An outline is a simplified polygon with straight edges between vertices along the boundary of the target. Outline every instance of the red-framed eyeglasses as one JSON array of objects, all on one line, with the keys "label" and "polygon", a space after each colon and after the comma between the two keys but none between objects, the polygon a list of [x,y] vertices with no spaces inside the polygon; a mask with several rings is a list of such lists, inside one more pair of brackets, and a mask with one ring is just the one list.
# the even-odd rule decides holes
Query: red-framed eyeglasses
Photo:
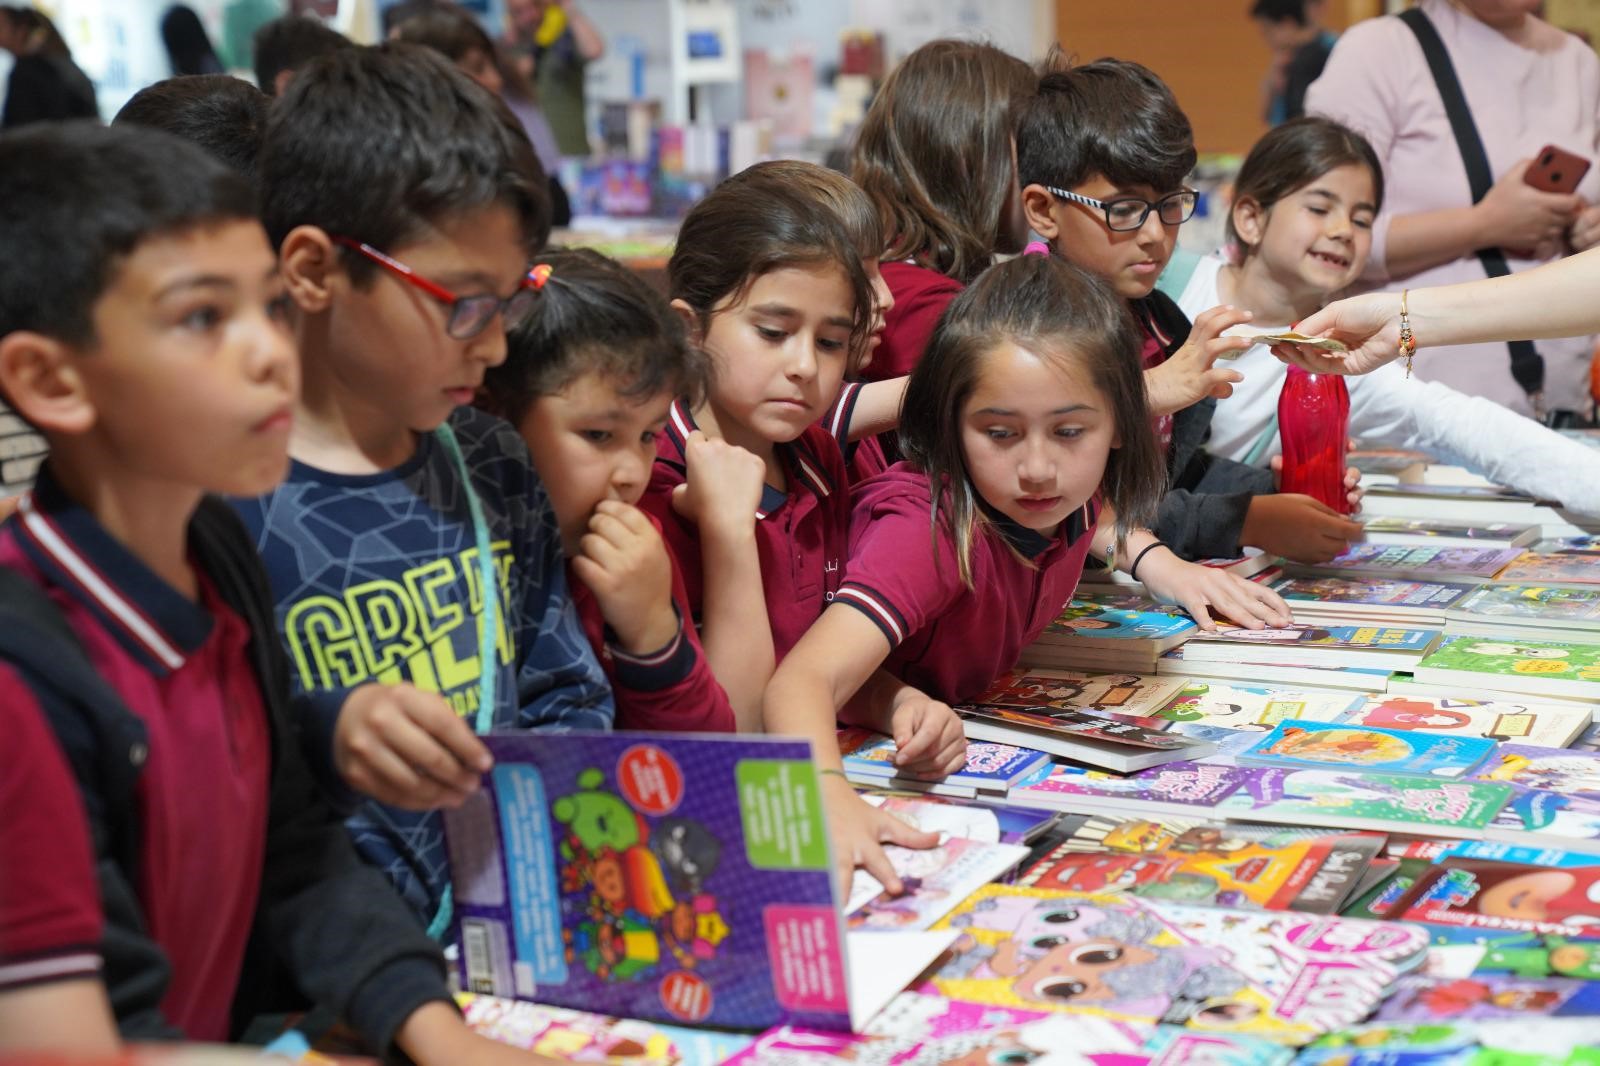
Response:
[{"label": "red-framed eyeglasses", "polygon": [[525,320],[535,304],[540,286],[530,275],[524,275],[516,292],[503,299],[491,293],[459,295],[445,287],[418,274],[408,266],[366,243],[343,237],[334,237],[334,242],[356,252],[443,303],[450,309],[445,329],[448,336],[458,340],[468,340],[480,334],[498,315],[502,317],[505,329],[509,331]]}]

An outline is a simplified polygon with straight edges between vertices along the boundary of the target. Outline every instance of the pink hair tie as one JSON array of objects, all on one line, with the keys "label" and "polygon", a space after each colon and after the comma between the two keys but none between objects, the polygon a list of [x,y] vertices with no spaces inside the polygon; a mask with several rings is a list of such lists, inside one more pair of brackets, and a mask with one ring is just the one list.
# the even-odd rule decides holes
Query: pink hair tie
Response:
[{"label": "pink hair tie", "polygon": [[1034,255],[1048,257],[1051,255],[1049,245],[1042,241],[1035,240],[1028,243],[1023,251],[1023,255]]}]

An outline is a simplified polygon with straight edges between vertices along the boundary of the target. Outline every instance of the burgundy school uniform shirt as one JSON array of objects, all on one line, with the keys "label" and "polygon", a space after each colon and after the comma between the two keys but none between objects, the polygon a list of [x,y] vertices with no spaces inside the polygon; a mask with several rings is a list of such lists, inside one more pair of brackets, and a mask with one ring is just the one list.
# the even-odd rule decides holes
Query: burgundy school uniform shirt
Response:
[{"label": "burgundy school uniform shirt", "polygon": [[[1141,368],[1147,371],[1163,364],[1168,358],[1167,351],[1173,340],[1163,332],[1152,316],[1135,313],[1141,327],[1142,345],[1140,355]],[[1152,418],[1152,426],[1164,457],[1170,451],[1173,429],[1173,414],[1169,413]]]},{"label": "burgundy school uniform shirt", "polygon": [[[756,538],[764,593],[777,659],[781,660],[820,615],[838,587],[850,520],[849,483],[838,442],[821,423],[808,427],[797,440],[777,447],[788,481],[787,493],[767,486],[756,513]],[[703,601],[702,553],[696,524],[678,515],[671,505],[672,489],[685,482],[685,440],[697,428],[686,403],[674,401],[667,427],[662,432],[651,482],[640,506],[657,519],[669,548],[681,569],[691,615],[697,623],[701,620]]]},{"label": "burgundy school uniform shirt", "polygon": [[[713,732],[737,732],[736,720],[726,694],[711,672],[695,628],[681,571],[669,547],[668,554],[672,569],[672,600],[680,621],[678,631],[667,645],[646,655],[631,655],[615,645],[595,595],[569,568],[568,584],[580,623],[611,685],[616,708],[615,728],[633,730]],[[661,522],[653,515],[648,516],[659,532]]]},{"label": "burgundy school uniform shirt", "polygon": [[945,309],[965,287],[961,283],[947,276],[909,261],[882,263],[882,275],[896,302],[886,315],[882,339],[863,375],[870,380],[880,380],[909,374],[921,359],[939,319]]},{"label": "burgundy school uniform shirt", "polygon": [[849,429],[862,386],[861,382],[845,382],[839,396],[820,423],[839,444],[845,459],[849,484],[854,485],[886,470],[890,466],[879,438],[875,436],[849,441]]},{"label": "burgundy school uniform shirt", "polygon": [[85,812],[73,775],[51,729],[28,687],[13,669],[0,664],[0,723],[7,749],[0,761],[0,993],[56,980],[97,977],[101,967],[99,948],[103,924]]},{"label": "burgundy school uniform shirt", "polygon": [[972,588],[962,583],[952,540],[942,528],[935,542],[931,522],[932,494],[927,476],[900,462],[879,477],[854,488],[847,575],[835,598],[861,611],[882,631],[892,649],[883,666],[896,676],[934,698],[953,703],[973,699],[1016,664],[1017,657],[1067,605],[1079,581],[1100,514],[1098,497],[1067,517],[1055,537],[1045,537],[990,510],[990,522],[973,540],[971,556]]},{"label": "burgundy school uniform shirt", "polygon": [[96,669],[148,731],[148,752],[138,787],[141,868],[136,890],[147,929],[172,963],[172,979],[161,1004],[163,1016],[192,1039],[222,1041],[230,1034],[230,1014],[261,885],[268,813],[271,737],[243,620],[224,603],[201,573],[199,602],[189,600],[146,567],[54,483],[47,468],[13,519],[0,526],[0,565],[18,571],[43,588],[63,613]]}]

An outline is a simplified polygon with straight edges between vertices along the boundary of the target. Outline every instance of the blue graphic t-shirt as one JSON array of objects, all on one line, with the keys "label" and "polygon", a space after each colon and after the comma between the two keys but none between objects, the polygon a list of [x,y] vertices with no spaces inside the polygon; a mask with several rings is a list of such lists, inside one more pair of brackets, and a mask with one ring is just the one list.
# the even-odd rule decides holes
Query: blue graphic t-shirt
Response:
[{"label": "blue graphic t-shirt", "polygon": [[[367,682],[404,683],[442,695],[460,716],[475,720],[479,696],[479,624],[484,602],[474,527],[455,461],[435,437],[422,437],[415,455],[399,468],[372,475],[337,475],[294,462],[286,482],[268,496],[235,502],[263,555],[291,668],[293,689],[313,761],[330,793],[356,805],[347,825],[366,860],[383,869],[426,924],[434,915],[449,877],[440,815],[398,810],[349,794],[332,763],[332,734],[339,710],[352,689]],[[464,407],[449,418],[486,520],[499,579],[495,729],[609,729],[614,715],[609,687],[578,620],[570,597],[556,520],[521,439],[508,423]]]}]

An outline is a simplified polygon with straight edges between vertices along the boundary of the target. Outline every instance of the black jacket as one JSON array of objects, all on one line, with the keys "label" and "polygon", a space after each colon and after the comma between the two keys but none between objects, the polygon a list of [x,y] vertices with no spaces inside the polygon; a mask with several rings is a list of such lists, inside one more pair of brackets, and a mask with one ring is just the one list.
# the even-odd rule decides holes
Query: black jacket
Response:
[{"label": "black jacket", "polygon": [[[342,1014],[378,1051],[390,1055],[396,1030],[411,1013],[427,1002],[449,1000],[442,955],[382,875],[360,862],[339,819],[321,798],[304,758],[289,711],[287,663],[275,630],[272,602],[259,560],[232,508],[207,498],[188,527],[193,557],[253,633],[250,649],[268,713],[273,750],[263,882],[234,1010],[236,1033],[254,1014],[314,1003]],[[0,569],[0,658],[18,669],[51,722],[84,796],[105,919],[103,976],[121,1032],[132,1040],[181,1036],[158,1011],[170,974],[169,961],[148,932],[137,892],[142,837],[136,787],[148,751],[145,727],[95,671],[63,615],[38,586],[16,572]]]},{"label": "black jacket", "polygon": [[[1208,398],[1175,413],[1167,464],[1168,490],[1159,507],[1155,534],[1180,557],[1188,560],[1237,557],[1241,552],[1240,537],[1251,497],[1277,491],[1271,471],[1212,455],[1204,449],[1217,401]],[[1179,307],[1164,291],[1156,290],[1144,298],[1130,303],[1139,322],[1152,321],[1169,340],[1169,356],[1186,342],[1192,325]]]}]

